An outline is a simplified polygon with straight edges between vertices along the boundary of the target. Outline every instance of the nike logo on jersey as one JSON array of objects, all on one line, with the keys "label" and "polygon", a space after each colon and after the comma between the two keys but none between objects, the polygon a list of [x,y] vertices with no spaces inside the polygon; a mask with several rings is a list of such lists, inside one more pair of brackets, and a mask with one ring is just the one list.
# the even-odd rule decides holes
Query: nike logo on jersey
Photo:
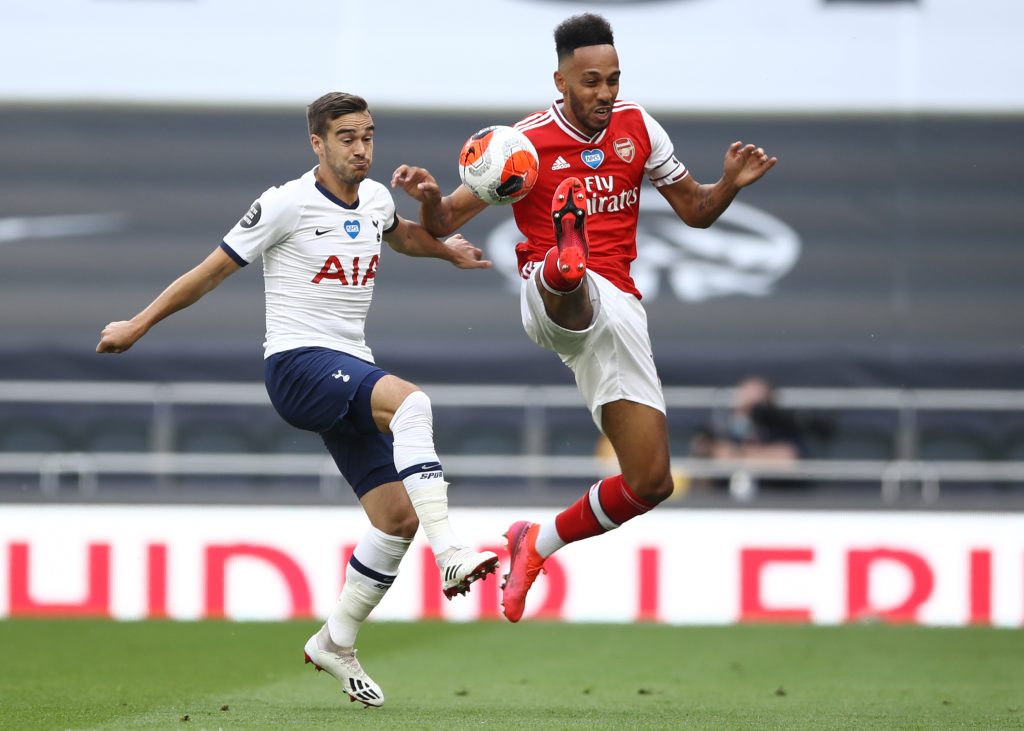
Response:
[{"label": "nike logo on jersey", "polygon": [[340,369],[333,373],[331,378],[337,379],[341,379],[342,381],[347,383],[351,377],[349,374],[344,374],[342,370]]},{"label": "nike logo on jersey", "polygon": [[565,169],[571,167],[569,163],[561,156],[558,156],[552,165],[551,168],[552,171]]},{"label": "nike logo on jersey", "polygon": [[334,230],[334,228],[330,228],[321,230],[322,229],[318,228],[314,231],[316,236],[320,236]]}]

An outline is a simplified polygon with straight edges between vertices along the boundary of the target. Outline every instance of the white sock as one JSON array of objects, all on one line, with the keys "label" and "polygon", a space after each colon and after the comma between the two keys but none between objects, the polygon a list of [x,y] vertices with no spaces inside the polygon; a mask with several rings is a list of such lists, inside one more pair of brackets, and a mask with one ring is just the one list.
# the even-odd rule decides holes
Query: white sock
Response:
[{"label": "white sock", "polygon": [[535,544],[536,550],[541,557],[546,558],[558,550],[566,545],[558,533],[554,519],[540,524]]},{"label": "white sock", "polygon": [[443,470],[436,453],[433,441],[431,402],[424,392],[416,391],[408,396],[399,407],[390,423],[390,428],[394,436],[394,458],[396,467],[435,556],[461,543],[448,522],[447,484],[444,480]]},{"label": "white sock", "polygon": [[327,621],[328,630],[334,643],[347,648],[353,647],[360,627],[374,608],[378,605],[397,575],[400,562],[412,540],[386,534],[371,526],[357,544],[346,570],[346,581],[335,607]]}]

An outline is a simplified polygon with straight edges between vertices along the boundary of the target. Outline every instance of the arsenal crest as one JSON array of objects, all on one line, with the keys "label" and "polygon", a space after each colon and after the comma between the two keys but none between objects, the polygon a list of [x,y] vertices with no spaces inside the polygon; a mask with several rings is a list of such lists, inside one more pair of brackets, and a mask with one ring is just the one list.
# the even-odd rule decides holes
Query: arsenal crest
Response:
[{"label": "arsenal crest", "polygon": [[628,137],[615,140],[613,144],[614,150],[618,157],[625,162],[629,163],[633,160],[635,153],[635,148],[632,140]]}]

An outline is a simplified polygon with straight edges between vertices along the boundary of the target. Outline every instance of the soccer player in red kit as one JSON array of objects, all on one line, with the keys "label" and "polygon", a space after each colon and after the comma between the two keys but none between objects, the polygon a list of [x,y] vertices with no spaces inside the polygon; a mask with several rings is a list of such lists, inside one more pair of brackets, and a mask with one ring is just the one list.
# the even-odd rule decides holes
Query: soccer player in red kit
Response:
[{"label": "soccer player in red kit", "polygon": [[[547,110],[530,115],[514,126],[531,139],[539,154],[539,178],[529,195],[513,204],[514,219],[526,239],[516,247],[522,279],[521,305],[524,328],[535,343],[558,354],[572,371],[596,423],[613,445],[622,473],[592,485],[580,499],[546,523],[514,522],[506,533],[511,562],[503,589],[503,612],[512,623],[522,618],[526,595],[548,556],[569,543],[604,533],[646,512],[670,495],[673,489],[664,398],[654,364],[645,314],[629,268],[636,255],[636,233],[640,186],[645,175],[687,225],[703,228],[712,225],[742,188],[758,180],[778,161],[756,145],[734,142],[726,151],[721,179],[713,184],[699,184],[677,158],[665,130],[638,104],[618,100],[620,69],[610,24],[601,16],[585,14],[569,18],[554,30],[558,65],[553,78],[562,97]],[[400,166],[391,181],[421,202],[421,223],[435,236],[456,230],[487,206],[462,185],[444,198],[434,178],[423,168]]]}]

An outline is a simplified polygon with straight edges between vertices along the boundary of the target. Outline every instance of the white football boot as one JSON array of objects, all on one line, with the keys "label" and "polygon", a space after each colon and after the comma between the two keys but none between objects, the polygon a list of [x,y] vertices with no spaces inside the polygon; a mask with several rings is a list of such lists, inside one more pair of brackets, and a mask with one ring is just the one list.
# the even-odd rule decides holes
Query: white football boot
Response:
[{"label": "white football boot", "polygon": [[440,566],[443,593],[449,600],[459,594],[467,594],[472,583],[496,572],[499,560],[497,555],[492,551],[476,552],[467,547],[462,546],[450,549],[450,553],[443,560]]},{"label": "white football boot", "polygon": [[313,664],[318,672],[323,670],[338,680],[342,689],[350,698],[350,702],[360,701],[366,706],[381,707],[385,701],[382,689],[365,673],[357,659],[355,649],[349,650],[333,643],[326,623],[317,633],[310,637],[305,646],[305,662]]}]

